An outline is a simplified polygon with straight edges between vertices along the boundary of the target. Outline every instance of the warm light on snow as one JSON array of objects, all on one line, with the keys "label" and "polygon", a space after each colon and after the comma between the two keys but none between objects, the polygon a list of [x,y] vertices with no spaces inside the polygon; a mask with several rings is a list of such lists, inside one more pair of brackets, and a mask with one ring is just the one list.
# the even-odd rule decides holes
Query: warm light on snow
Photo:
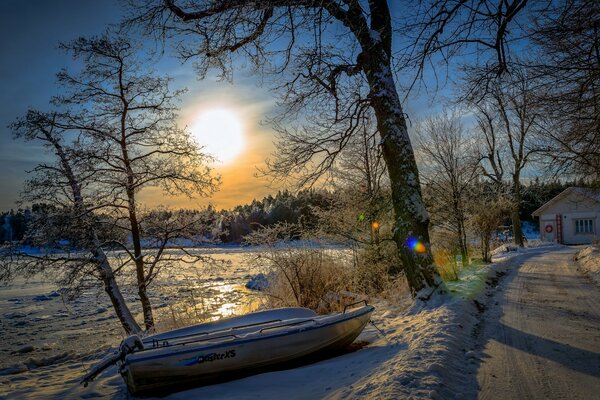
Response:
[{"label": "warm light on snow", "polygon": [[220,163],[226,164],[231,162],[241,153],[244,148],[244,131],[242,122],[240,118],[234,111],[223,108],[203,110],[196,119],[191,123],[190,130],[200,145],[204,146],[204,151],[217,158]]}]

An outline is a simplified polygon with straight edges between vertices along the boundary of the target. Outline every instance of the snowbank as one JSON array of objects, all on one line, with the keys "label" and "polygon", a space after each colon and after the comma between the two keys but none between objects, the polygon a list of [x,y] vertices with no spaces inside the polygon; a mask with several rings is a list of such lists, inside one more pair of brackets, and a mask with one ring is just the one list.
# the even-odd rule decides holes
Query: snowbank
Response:
[{"label": "snowbank", "polygon": [[575,259],[578,263],[582,271],[587,275],[595,282],[600,286],[600,247],[594,246],[590,246],[580,251],[575,255]]},{"label": "snowbank", "polygon": [[561,246],[551,242],[542,241],[537,239],[535,240],[529,240],[525,243],[525,247],[520,247],[512,243],[507,243],[502,245],[491,251],[492,259],[493,262],[503,262],[509,259],[514,257],[528,252],[532,249],[541,248],[539,247],[549,248],[557,246]]}]

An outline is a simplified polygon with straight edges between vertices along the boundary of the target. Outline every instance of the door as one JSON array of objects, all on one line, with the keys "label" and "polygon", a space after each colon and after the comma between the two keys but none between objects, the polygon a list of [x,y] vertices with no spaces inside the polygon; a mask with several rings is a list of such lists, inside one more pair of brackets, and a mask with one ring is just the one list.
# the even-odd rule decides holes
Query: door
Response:
[{"label": "door", "polygon": [[553,220],[543,220],[541,226],[541,236],[543,241],[547,241],[554,242],[556,239],[556,222]]}]

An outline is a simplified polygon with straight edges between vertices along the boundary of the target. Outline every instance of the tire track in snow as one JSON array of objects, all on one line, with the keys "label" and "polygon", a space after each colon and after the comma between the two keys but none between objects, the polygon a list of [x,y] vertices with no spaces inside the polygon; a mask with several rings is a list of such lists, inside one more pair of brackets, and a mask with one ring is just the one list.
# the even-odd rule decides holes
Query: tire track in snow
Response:
[{"label": "tire track in snow", "polygon": [[499,305],[493,306],[484,313],[484,352],[487,357],[481,364],[478,371],[479,399],[594,399],[600,392],[600,291],[577,271],[573,259],[576,249],[568,248],[558,248],[542,253],[524,262],[511,280],[493,298]]}]

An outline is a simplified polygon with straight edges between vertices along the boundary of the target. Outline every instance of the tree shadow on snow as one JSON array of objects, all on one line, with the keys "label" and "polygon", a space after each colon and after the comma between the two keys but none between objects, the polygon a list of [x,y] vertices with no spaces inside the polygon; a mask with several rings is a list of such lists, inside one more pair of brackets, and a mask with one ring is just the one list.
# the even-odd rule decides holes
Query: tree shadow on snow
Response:
[{"label": "tree shadow on snow", "polygon": [[[598,317],[576,307],[575,309],[568,308],[557,299],[536,299],[531,302],[515,302],[507,297],[506,289],[518,275],[521,267],[532,258],[542,255],[541,251],[534,251],[507,262],[518,262],[519,266],[508,273],[500,282],[502,292],[493,292],[484,303],[474,302],[481,321],[475,326],[472,336],[475,343],[473,349],[465,349],[465,365],[469,365],[467,369],[466,380],[461,380],[460,387],[451,383],[443,393],[450,395],[466,390],[476,398],[480,388],[477,374],[485,360],[491,357],[485,353],[486,345],[492,340],[526,353],[552,361],[574,371],[598,378],[600,374],[600,353],[580,348],[555,340],[531,333],[523,331],[507,325],[500,321],[504,314],[497,301],[517,305],[520,312],[542,320],[552,320],[559,330],[562,324],[574,324],[584,320],[592,326],[598,326]],[[527,272],[520,275],[527,278],[527,285],[546,285],[549,277],[542,274]],[[568,276],[560,276],[560,289],[568,291],[573,288],[579,288],[578,279]],[[580,321],[573,321],[574,316]]]}]

